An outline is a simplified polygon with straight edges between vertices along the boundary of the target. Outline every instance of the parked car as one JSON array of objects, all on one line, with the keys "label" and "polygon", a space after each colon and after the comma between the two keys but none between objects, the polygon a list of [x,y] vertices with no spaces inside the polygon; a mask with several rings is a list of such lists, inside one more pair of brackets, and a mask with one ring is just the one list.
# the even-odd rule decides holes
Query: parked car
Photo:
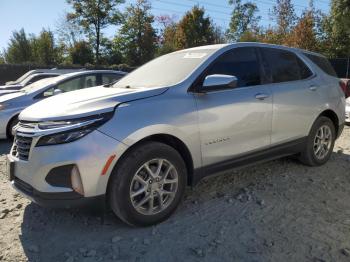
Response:
[{"label": "parked car", "polygon": [[345,120],[347,125],[350,125],[350,98],[349,96],[346,100],[346,111],[345,109],[346,113],[345,113],[346,115],[346,120]]},{"label": "parked car", "polygon": [[124,76],[126,73],[120,71],[104,70],[94,70],[90,71],[83,71],[66,74],[53,78],[40,80],[23,88],[18,92],[7,94],[0,96],[0,138],[2,139],[11,137],[13,127],[17,124],[19,113],[25,108],[44,99],[57,94],[68,92],[89,87],[107,84],[114,82]]},{"label": "parked car", "polygon": [[19,83],[17,84],[0,86],[0,95],[5,95],[3,94],[15,92],[21,89],[26,86],[31,84],[39,80],[47,78],[55,77],[61,75],[58,73],[39,73],[35,74],[32,74]]},{"label": "parked car", "polygon": [[346,98],[348,98],[350,95],[350,79],[349,79],[344,78],[339,81],[341,81],[340,85],[341,84],[342,89],[344,92]]},{"label": "parked car", "polygon": [[159,57],[132,72],[112,86],[92,88],[63,94],[35,104],[22,111],[19,124],[15,129],[16,136],[11,152],[7,157],[9,178],[14,188],[42,206],[70,207],[99,200],[107,201],[114,213],[127,223],[136,226],[146,226],[161,222],[170,216],[179,204],[184,194],[186,185],[194,185],[202,178],[226,169],[289,155],[297,155],[304,164],[318,166],[326,163],[331,155],[335,140],[342,133],[345,117],[345,97],[333,72],[318,66],[315,60],[327,64],[327,59],[316,53],[279,46],[254,43],[238,43],[234,44],[205,46],[179,51]]},{"label": "parked car", "polygon": [[54,68],[50,69],[39,69],[31,70],[26,73],[14,81],[10,81],[6,82],[6,85],[18,85],[28,77],[34,74],[48,73],[52,73],[63,74],[75,72],[84,70],[86,69],[61,69]]}]

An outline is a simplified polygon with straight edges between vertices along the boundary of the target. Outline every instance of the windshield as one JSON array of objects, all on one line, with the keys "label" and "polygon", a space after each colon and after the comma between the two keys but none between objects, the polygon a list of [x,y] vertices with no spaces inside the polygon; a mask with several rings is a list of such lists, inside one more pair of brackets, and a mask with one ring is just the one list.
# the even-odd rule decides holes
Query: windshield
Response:
[{"label": "windshield", "polygon": [[21,82],[27,78],[27,77],[33,73],[33,71],[29,71],[23,75],[19,78],[17,80],[13,81],[13,84],[20,84],[20,82]]},{"label": "windshield", "polygon": [[184,80],[202,63],[212,54],[218,49],[197,49],[195,50],[185,50],[172,53],[159,57],[151,61],[132,72],[113,85],[113,87],[147,88],[171,86],[179,83]]},{"label": "windshield", "polygon": [[37,81],[21,89],[21,92],[29,93],[34,92],[43,88],[51,84],[56,82],[56,77],[52,77],[54,78],[48,78],[40,80]]}]

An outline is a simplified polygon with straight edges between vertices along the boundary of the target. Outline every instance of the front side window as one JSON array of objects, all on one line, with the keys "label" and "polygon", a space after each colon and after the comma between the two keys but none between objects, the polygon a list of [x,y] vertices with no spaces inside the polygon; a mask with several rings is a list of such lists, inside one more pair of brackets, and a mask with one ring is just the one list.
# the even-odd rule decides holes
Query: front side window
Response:
[{"label": "front side window", "polygon": [[262,57],[266,63],[265,64],[266,68],[266,72],[270,72],[272,79],[270,80],[274,83],[278,83],[301,80],[309,77],[313,74],[308,67],[297,57],[297,55],[291,52],[279,49],[271,48],[261,48]]},{"label": "front side window", "polygon": [[261,77],[260,64],[258,60],[255,48],[248,47],[244,47],[240,48],[236,48],[224,54],[218,58],[210,68],[205,75],[222,74],[235,76],[238,80],[237,87],[241,87],[252,86],[261,84]]}]

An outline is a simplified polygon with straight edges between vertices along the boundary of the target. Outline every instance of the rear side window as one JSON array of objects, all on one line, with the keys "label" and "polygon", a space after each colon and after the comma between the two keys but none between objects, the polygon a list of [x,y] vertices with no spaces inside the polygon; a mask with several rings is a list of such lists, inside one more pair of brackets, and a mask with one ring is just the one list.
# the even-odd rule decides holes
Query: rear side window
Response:
[{"label": "rear side window", "polygon": [[102,74],[102,85],[111,84],[109,83],[115,82],[115,81],[120,79],[122,76],[123,75],[113,74]]},{"label": "rear side window", "polygon": [[242,48],[236,48],[229,52],[224,54],[217,59],[209,70],[206,75],[219,74],[234,75],[238,80],[238,87],[252,86],[261,84],[260,65],[257,56],[255,48],[246,47]]},{"label": "rear side window", "polygon": [[263,58],[265,62],[265,69],[267,73],[270,73],[272,79],[270,80],[274,83],[278,83],[291,81],[295,81],[305,79],[313,75],[312,74],[311,70],[305,65],[303,61],[297,57],[297,55],[291,52],[279,49],[269,48],[261,48]]},{"label": "rear side window", "polygon": [[307,57],[314,63],[324,72],[329,75],[336,77],[338,77],[337,74],[332,66],[329,61],[325,57],[314,55],[308,53],[304,53],[305,56]]}]

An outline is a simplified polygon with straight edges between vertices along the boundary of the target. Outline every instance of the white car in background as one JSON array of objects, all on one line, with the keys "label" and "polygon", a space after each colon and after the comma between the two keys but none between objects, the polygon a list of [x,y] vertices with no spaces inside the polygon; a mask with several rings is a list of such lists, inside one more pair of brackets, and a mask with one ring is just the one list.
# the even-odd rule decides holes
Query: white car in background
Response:
[{"label": "white car in background", "polygon": [[33,83],[42,79],[54,77],[61,75],[60,73],[35,73],[37,74],[32,74],[27,77],[23,80],[17,84],[6,85],[0,86],[0,95],[3,95],[7,93],[15,92]]},{"label": "white car in background", "polygon": [[40,80],[23,88],[18,92],[7,94],[0,97],[0,139],[11,138],[13,128],[18,122],[18,116],[23,109],[44,99],[58,94],[72,91],[96,86],[109,84],[115,82],[127,74],[121,71],[107,70],[91,70],[89,71],[83,71],[66,74],[56,77]]},{"label": "white car in background", "polygon": [[346,108],[345,112],[346,118],[345,120],[347,125],[350,125],[350,97],[346,99]]}]

